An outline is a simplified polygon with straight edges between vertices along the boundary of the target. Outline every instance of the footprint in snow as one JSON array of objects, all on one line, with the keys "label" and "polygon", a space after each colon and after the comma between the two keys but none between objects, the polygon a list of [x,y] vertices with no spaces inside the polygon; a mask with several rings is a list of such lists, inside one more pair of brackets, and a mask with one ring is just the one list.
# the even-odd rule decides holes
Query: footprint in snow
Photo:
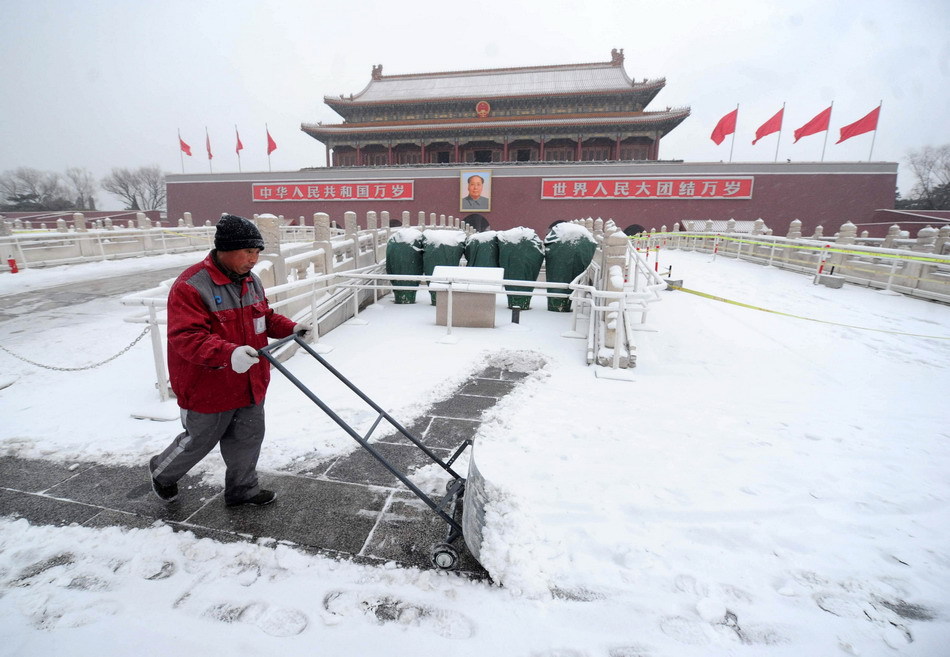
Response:
[{"label": "footprint in snow", "polygon": [[344,616],[360,613],[373,619],[379,624],[392,623],[408,626],[425,628],[445,638],[456,639],[470,638],[474,633],[474,625],[466,616],[454,611],[430,607],[426,605],[418,605],[385,595],[363,594],[350,591],[330,591],[324,598],[324,608],[333,616]]},{"label": "footprint in snow", "polygon": [[264,603],[258,602],[247,604],[237,604],[222,602],[211,606],[202,613],[203,617],[226,623],[232,623],[239,622],[254,625],[268,635],[278,637],[287,637],[297,635],[303,632],[309,624],[308,617],[298,610],[284,607],[272,607]]},{"label": "footprint in snow", "polygon": [[96,600],[92,602],[72,605],[60,602],[52,596],[37,596],[21,603],[21,610],[30,620],[33,626],[42,630],[52,630],[60,628],[76,628],[92,624],[113,617],[121,610],[121,605],[115,600]]}]

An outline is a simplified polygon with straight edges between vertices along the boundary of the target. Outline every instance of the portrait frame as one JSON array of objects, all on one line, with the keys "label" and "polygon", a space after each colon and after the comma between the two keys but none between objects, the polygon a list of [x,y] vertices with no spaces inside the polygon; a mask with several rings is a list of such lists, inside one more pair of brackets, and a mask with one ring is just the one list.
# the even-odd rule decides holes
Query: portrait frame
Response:
[{"label": "portrait frame", "polygon": [[[459,180],[459,208],[461,213],[483,213],[491,211],[491,201],[492,173],[490,169],[469,169],[460,171]],[[474,176],[478,176],[482,181],[481,192],[477,200],[470,197],[469,185],[470,179]]]}]

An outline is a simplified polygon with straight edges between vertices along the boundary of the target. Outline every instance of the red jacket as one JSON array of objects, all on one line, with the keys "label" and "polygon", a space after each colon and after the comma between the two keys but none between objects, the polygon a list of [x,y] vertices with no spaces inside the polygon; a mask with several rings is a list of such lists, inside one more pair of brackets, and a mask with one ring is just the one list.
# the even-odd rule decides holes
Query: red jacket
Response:
[{"label": "red jacket", "polygon": [[268,345],[268,338],[284,338],[293,332],[294,322],[270,309],[260,279],[253,273],[236,283],[217,267],[210,253],[205,260],[186,269],[173,284],[168,297],[167,357],[171,385],[181,408],[203,413],[216,413],[263,402],[270,377],[269,363],[263,358],[245,373],[239,374],[232,369],[230,361],[232,350],[246,344],[256,349]]}]

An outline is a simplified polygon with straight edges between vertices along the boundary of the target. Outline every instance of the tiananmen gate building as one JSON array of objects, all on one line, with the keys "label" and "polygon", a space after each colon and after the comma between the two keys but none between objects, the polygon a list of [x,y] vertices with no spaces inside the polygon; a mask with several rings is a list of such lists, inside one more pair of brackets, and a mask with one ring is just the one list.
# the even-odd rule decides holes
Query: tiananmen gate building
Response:
[{"label": "tiananmen gate building", "polygon": [[369,83],[358,93],[325,97],[323,101],[344,119],[340,124],[302,123],[301,130],[326,146],[326,166],[301,171],[167,175],[168,217],[174,221],[189,211],[195,221],[216,221],[223,211],[251,216],[265,212],[310,223],[313,213],[325,212],[338,222],[351,209],[363,220],[367,210],[386,211],[397,221],[406,210],[414,219],[420,211],[459,217],[481,230],[528,226],[543,236],[552,223],[584,217],[610,218],[626,230],[659,228],[690,220],[762,220],[780,234],[792,219],[801,219],[804,234],[821,224],[831,234],[844,222],[869,223],[875,210],[894,207],[897,163],[687,163],[660,159],[661,139],[689,117],[689,108],[647,109],[667,82],[663,79],[633,81],[625,72],[623,50],[613,50],[608,62],[385,76],[381,65],[373,67]]}]

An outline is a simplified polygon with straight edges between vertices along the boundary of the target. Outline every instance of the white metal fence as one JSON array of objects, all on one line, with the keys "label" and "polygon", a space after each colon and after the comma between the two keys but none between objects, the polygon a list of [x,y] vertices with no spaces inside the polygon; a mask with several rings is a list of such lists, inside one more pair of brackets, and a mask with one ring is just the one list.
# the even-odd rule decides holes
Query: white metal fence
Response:
[{"label": "white metal fence", "polygon": [[690,250],[757,263],[812,275],[818,283],[845,282],[942,302],[950,304],[950,225],[938,229],[928,226],[919,230],[916,238],[901,237],[900,227],[893,226],[888,237],[875,239],[857,236],[854,224],[845,223],[835,235],[827,238],[816,235],[806,238],[792,231],[785,237],[766,234],[761,226],[750,234],[699,231],[692,225],[693,230],[652,233],[633,240],[637,247],[646,253],[671,249]]}]

